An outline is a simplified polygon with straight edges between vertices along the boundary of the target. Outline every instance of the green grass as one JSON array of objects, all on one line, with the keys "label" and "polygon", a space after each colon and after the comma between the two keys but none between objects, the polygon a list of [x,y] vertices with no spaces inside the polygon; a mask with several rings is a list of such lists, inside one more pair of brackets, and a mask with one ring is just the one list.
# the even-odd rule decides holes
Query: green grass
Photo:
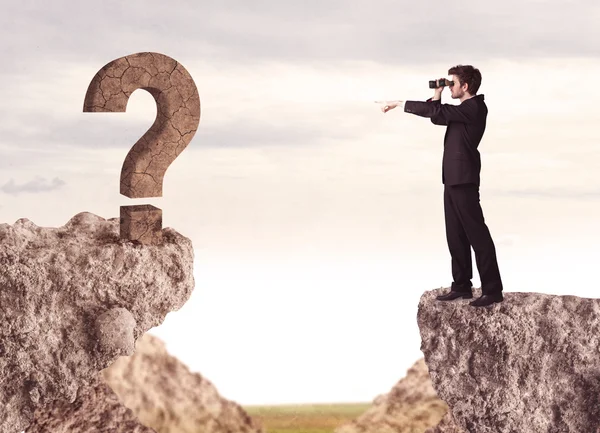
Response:
[{"label": "green grass", "polygon": [[263,426],[266,433],[333,433],[334,429],[356,418],[371,407],[371,403],[344,403],[340,404],[313,404],[268,406],[244,406],[244,408],[252,418],[260,422]]}]

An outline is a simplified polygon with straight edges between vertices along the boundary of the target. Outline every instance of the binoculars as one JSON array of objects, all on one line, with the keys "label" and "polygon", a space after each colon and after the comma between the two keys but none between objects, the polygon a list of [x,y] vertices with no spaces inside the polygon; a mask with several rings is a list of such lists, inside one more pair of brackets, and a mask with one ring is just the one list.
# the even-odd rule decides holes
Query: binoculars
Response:
[{"label": "binoculars", "polygon": [[434,88],[442,87],[454,84],[454,82],[446,79],[445,78],[441,78],[437,80],[430,80],[429,83],[429,88],[433,89]]}]

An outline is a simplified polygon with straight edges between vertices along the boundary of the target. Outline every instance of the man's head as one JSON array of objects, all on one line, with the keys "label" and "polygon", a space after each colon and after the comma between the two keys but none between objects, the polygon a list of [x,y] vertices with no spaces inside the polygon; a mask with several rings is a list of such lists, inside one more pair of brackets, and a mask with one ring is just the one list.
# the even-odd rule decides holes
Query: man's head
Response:
[{"label": "man's head", "polygon": [[454,83],[450,88],[452,98],[463,100],[475,95],[481,84],[482,78],[479,70],[470,65],[458,65],[448,69],[448,74],[451,75],[451,79]]}]

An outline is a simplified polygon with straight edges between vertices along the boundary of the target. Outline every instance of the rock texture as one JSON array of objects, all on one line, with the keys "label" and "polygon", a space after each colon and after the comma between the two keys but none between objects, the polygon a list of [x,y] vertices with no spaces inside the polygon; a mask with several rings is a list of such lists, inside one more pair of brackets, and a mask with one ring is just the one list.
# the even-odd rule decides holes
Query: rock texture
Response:
[{"label": "rock texture", "polygon": [[54,403],[51,408],[36,409],[33,423],[26,429],[24,433],[156,433],[154,430],[141,424],[130,409],[126,408],[118,399],[115,393],[101,379],[101,374],[89,384],[90,385],[79,388],[76,400],[72,403],[64,401]]},{"label": "rock texture", "polygon": [[[476,308],[468,305],[468,300],[441,302],[435,300],[435,296],[445,291],[440,289],[425,292],[420,299],[417,318],[422,340],[421,348],[436,392],[448,405],[458,431],[472,433],[592,433],[600,430],[600,299],[589,299],[572,296],[559,296],[534,293],[504,293],[504,302],[490,306]],[[455,431],[439,429],[435,433]],[[480,291],[475,289],[475,295],[479,297]]]},{"label": "rock texture", "polygon": [[373,406],[355,420],[336,429],[334,433],[423,433],[426,428],[437,425],[447,411],[448,407],[443,401],[438,398],[432,386],[424,359],[420,359],[408,370],[407,375],[396,384],[389,393],[378,396],[373,402]]},{"label": "rock texture", "polygon": [[[85,95],[83,112],[125,112],[130,97],[137,89],[143,89],[150,93],[156,102],[157,116],[152,126],[132,147],[126,157],[121,172],[120,193],[131,198],[162,197],[164,175],[171,164],[188,145],[196,133],[200,118],[200,102],[197,88],[189,72],[173,58],[156,52],[141,52],[115,59],[107,64],[98,71],[92,80]],[[121,224],[120,238],[136,240],[144,244],[150,245],[162,242],[162,210],[150,205],[135,205],[120,207]]]},{"label": "rock texture", "polygon": [[439,424],[434,427],[426,429],[424,433],[464,433],[465,431],[458,427],[455,422],[450,411],[447,411],[442,419]]},{"label": "rock texture", "polygon": [[74,216],[65,226],[58,228],[39,227],[24,217],[11,225],[0,223],[0,433],[20,432],[31,422],[35,409],[44,407],[56,400],[73,401],[80,386],[88,383],[119,356],[132,354],[135,340],[149,329],[162,323],[167,313],[179,309],[188,299],[193,289],[193,250],[191,241],[170,228],[163,228],[163,244],[150,246],[119,240],[119,218],[105,219],[87,212],[83,212]]},{"label": "rock texture", "polygon": [[114,391],[124,405],[131,409],[143,424],[161,433],[264,433],[262,427],[248,415],[241,406],[220,396],[214,385],[197,373],[193,373],[181,362],[168,354],[162,341],[147,333],[137,341],[135,355],[121,358],[102,372],[104,380]]},{"label": "rock texture", "polygon": [[196,133],[200,118],[200,103],[197,87],[189,72],[175,59],[157,52],[139,52],[115,59],[104,66],[96,73],[89,85],[85,96],[83,108],[83,112],[125,112],[130,96],[138,89],[144,89],[154,97],[157,108],[157,116],[152,126],[135,144],[126,156],[121,172],[120,193],[131,198],[162,197],[163,179],[166,171],[171,164],[188,145]]}]

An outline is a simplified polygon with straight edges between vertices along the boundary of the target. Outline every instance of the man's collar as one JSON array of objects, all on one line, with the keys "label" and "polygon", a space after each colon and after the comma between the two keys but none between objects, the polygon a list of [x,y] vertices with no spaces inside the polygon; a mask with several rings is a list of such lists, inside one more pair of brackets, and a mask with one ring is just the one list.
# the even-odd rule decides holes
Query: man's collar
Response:
[{"label": "man's collar", "polygon": [[476,97],[478,97],[482,100],[484,100],[484,94],[478,94],[471,96],[471,97],[464,100],[463,102],[467,101]]}]

